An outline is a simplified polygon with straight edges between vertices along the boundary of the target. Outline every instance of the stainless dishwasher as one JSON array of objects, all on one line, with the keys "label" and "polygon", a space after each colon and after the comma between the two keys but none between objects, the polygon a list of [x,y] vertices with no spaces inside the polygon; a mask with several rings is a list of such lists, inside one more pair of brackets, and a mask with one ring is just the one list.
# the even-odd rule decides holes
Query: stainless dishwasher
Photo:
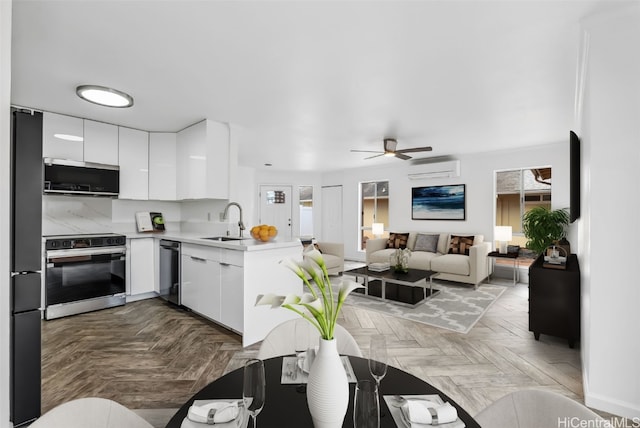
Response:
[{"label": "stainless dishwasher", "polygon": [[160,260],[160,297],[168,301],[177,305],[181,305],[180,292],[180,242],[165,240],[160,240],[160,252],[159,256]]}]

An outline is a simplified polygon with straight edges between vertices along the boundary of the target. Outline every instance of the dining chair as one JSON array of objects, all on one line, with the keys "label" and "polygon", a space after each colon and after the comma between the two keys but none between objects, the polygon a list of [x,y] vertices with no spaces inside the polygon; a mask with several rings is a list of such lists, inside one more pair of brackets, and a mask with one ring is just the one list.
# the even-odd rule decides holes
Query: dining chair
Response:
[{"label": "dining chair", "polygon": [[152,428],[154,427],[141,417],[129,409],[114,401],[107,399],[95,397],[89,397],[72,400],[59,405],[47,412],[30,425],[30,428],[85,428],[89,427],[98,428]]},{"label": "dining chair", "polygon": [[585,425],[574,425],[578,426],[610,426],[601,422],[595,421],[606,421],[585,406],[565,396],[554,392],[530,389],[513,392],[499,399],[478,413],[474,418],[482,427],[503,428],[530,428],[564,426],[571,426],[576,421],[584,421]]},{"label": "dining chair", "polygon": [[[286,321],[278,325],[270,331],[262,342],[258,354],[258,358],[262,360],[278,356],[294,354],[296,351],[294,342],[296,323],[303,326],[305,332],[307,343],[306,349],[318,346],[319,331],[304,319],[300,318]],[[362,357],[363,355],[355,340],[345,328],[337,324],[335,324],[334,336],[337,342],[337,347],[339,354]]]}]

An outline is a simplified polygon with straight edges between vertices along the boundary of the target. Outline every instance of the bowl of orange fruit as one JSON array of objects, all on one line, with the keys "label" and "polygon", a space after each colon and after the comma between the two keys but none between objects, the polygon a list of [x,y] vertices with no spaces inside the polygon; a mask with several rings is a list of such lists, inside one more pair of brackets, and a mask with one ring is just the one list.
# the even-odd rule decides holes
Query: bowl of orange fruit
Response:
[{"label": "bowl of orange fruit", "polygon": [[252,227],[250,232],[252,237],[257,240],[264,242],[267,242],[272,239],[277,235],[277,227],[270,225],[263,224]]}]

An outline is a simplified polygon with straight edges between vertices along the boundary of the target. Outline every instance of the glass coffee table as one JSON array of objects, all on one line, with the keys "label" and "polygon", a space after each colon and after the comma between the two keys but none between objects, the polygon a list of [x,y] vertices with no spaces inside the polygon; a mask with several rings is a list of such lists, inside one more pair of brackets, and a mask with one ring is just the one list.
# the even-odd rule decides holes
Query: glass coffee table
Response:
[{"label": "glass coffee table", "polygon": [[404,305],[414,307],[421,303],[425,300],[438,294],[441,290],[433,289],[433,279],[438,273],[430,270],[408,269],[408,272],[397,272],[392,269],[381,271],[370,270],[367,266],[355,269],[347,270],[342,273],[354,277],[357,283],[361,277],[365,289],[356,289],[353,293],[359,293],[365,296],[390,301]]}]

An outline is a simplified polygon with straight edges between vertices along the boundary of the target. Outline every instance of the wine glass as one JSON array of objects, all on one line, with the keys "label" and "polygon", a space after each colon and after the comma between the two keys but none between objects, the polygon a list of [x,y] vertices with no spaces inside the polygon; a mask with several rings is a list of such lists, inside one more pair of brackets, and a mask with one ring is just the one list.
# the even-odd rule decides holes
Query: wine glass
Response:
[{"label": "wine glass", "polygon": [[380,408],[377,383],[370,380],[359,380],[356,385],[354,399],[353,426],[359,428],[379,428],[380,424]]},{"label": "wine glass", "polygon": [[386,374],[387,370],[387,349],[385,337],[382,335],[375,335],[371,337],[369,357],[369,370],[376,382],[376,386],[379,388],[380,383]]},{"label": "wine glass", "polygon": [[251,416],[253,421],[253,428],[257,427],[256,418],[264,406],[265,398],[265,377],[263,361],[258,359],[251,359],[246,362],[244,367],[243,390],[243,399],[244,405],[248,412]]},{"label": "wine glass", "polygon": [[308,330],[307,321],[303,319],[297,319],[294,323],[294,349],[296,356],[296,365],[295,369],[294,380],[296,380],[297,375],[302,376],[302,366],[304,362],[303,357],[299,356],[302,352],[307,350],[309,344],[308,337]]}]

